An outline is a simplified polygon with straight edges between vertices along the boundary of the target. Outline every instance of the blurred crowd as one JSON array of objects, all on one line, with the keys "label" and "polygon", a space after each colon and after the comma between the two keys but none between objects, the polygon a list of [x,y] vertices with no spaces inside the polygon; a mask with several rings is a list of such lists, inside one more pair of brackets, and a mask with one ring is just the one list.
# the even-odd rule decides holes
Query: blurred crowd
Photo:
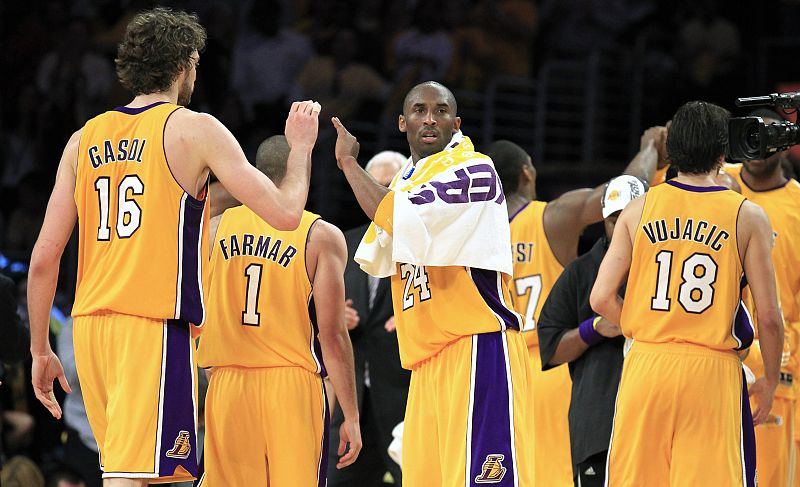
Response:
[{"label": "blurred crowd", "polygon": [[[494,76],[533,78],[548,60],[582,58],[597,50],[643,53],[645,95],[639,123],[645,126],[664,121],[684,100],[701,99],[732,108],[733,98],[776,91],[777,81],[800,80],[791,65],[783,72],[757,72],[763,60],[755,39],[791,37],[800,13],[800,1],[766,1],[748,10],[720,0],[677,2],[662,0],[349,0],[239,0],[233,1],[189,0],[158,3],[196,12],[209,33],[190,108],[215,115],[233,132],[252,161],[258,144],[270,135],[281,133],[290,101],[313,98],[323,105],[319,142],[315,152],[309,208],[345,230],[365,222],[335,165],[332,148],[336,133],[325,121],[333,115],[354,124],[396,120],[404,94],[419,81],[437,80],[456,90],[485,91]],[[80,418],[81,410],[67,407],[66,422],[54,420],[33,398],[26,355],[27,347],[24,292],[26,264],[41,224],[62,146],[87,119],[132,99],[116,80],[114,65],[116,46],[130,17],[155,3],[141,0],[75,0],[0,3],[0,250],[0,271],[9,276],[2,305],[7,312],[0,318],[3,339],[0,360],[0,458],[4,462],[3,485],[99,486],[91,435]],[[69,356],[70,306],[74,276],[68,269],[62,276],[51,324],[51,343],[64,344],[58,355]],[[31,476],[20,484],[6,483],[10,471]],[[570,180],[566,170],[556,178]],[[464,120],[465,132],[469,132],[470,120]]]}]

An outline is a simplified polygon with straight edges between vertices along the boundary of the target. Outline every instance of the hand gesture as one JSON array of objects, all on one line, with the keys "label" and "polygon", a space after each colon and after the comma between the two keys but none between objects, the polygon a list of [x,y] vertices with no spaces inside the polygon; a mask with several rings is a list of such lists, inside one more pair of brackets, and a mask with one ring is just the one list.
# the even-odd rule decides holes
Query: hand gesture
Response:
[{"label": "hand gesture", "polygon": [[337,139],[335,149],[335,154],[337,161],[337,166],[341,169],[341,160],[347,157],[352,157],[357,160],[360,148],[360,145],[357,140],[343,125],[337,117],[332,117],[331,120],[337,132]]},{"label": "hand gesture", "polygon": [[292,149],[296,148],[312,150],[317,139],[319,122],[318,118],[319,114],[319,104],[311,101],[293,102],[288,115],[285,128],[285,134],[288,144]]},{"label": "hand gesture", "polygon": [[621,335],[622,334],[620,326],[611,322],[605,318],[601,318],[597,323],[595,330],[601,335],[608,338],[613,338]]},{"label": "hand gesture", "polygon": [[[359,422],[351,420],[345,419],[340,428],[340,440],[337,452],[339,456],[339,461],[336,466],[339,469],[349,466],[356,461],[362,447],[362,442]],[[348,442],[350,448],[345,452]]]},{"label": "hand gesture", "polygon": [[395,317],[391,316],[385,323],[384,327],[387,332],[390,333],[395,332],[396,330]]},{"label": "hand gesture", "polygon": [[360,319],[358,312],[352,307],[353,302],[352,299],[347,299],[345,302],[345,322],[347,330],[349,331],[354,329],[358,326]]},{"label": "hand gesture", "polygon": [[59,359],[52,350],[44,355],[34,355],[32,363],[32,383],[36,398],[41,402],[56,419],[60,419],[62,414],[61,408],[56,400],[53,391],[53,384],[56,377],[63,388],[66,392],[71,393],[71,389],[64,374],[64,371]]},{"label": "hand gesture", "polygon": [[756,408],[753,414],[753,425],[756,426],[765,422],[772,408],[773,399],[774,397],[775,387],[770,387],[766,381],[766,377],[759,377],[748,389],[749,396],[755,396],[756,400]]}]

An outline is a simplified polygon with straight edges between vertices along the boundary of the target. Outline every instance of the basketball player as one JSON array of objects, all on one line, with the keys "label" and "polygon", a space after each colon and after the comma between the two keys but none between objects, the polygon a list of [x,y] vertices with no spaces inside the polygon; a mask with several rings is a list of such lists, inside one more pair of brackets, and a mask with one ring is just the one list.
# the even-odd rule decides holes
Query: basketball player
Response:
[{"label": "basketball player", "polygon": [[79,244],[77,287],[73,310],[75,357],[88,417],[98,443],[105,484],[131,486],[191,479],[196,475],[195,418],[195,370],[189,323],[200,325],[204,320],[203,263],[208,257],[208,173],[212,169],[229,191],[267,221],[281,229],[295,228],[300,221],[307,194],[311,155],[318,129],[318,113],[312,111],[312,102],[294,103],[286,123],[286,135],[292,148],[287,175],[279,188],[249,164],[232,134],[213,117],[182,108],[190,99],[206,34],[194,15],[157,8],[137,14],[128,25],[116,59],[119,80],[136,95],[132,102],[93,118],[70,138],[63,153],[41,232],[32,254],[28,285],[28,299],[32,337],[32,380],[36,396],[57,419],[62,413],[53,396],[53,379],[69,390],[61,365],[48,344],[48,325],[61,256],[77,219]]},{"label": "basketball player", "polygon": [[[338,469],[349,465],[356,460],[361,447],[352,350],[344,319],[344,270],[348,254],[341,230],[306,211],[297,229],[279,232],[244,205],[226,210],[212,225],[218,224],[212,244],[208,298],[208,317],[198,350],[199,366],[213,368],[206,400],[205,473],[200,486],[324,486],[326,481],[329,412],[321,378],[328,373],[345,416],[340,431]],[[290,148],[284,136],[272,136],[258,148],[256,167],[279,185],[285,175]],[[308,305],[313,295],[316,323],[312,323]],[[346,443],[351,446],[344,455]]]},{"label": "basketball player", "polygon": [[[530,392],[535,414],[535,436],[539,444],[545,444],[548,448],[537,448],[535,457],[537,484],[557,487],[573,485],[573,463],[570,453],[568,415],[571,388],[568,368],[564,366],[543,372],[536,326],[543,304],[564,267],[576,258],[579,238],[586,226],[602,220],[601,203],[605,185],[571,191],[550,202],[536,201],[536,172],[530,156],[519,146],[509,141],[500,140],[490,144],[488,154],[494,162],[501,180],[507,201],[511,232],[511,245],[514,262],[514,283],[512,291],[515,310],[524,317],[524,334],[533,366],[534,379]],[[659,161],[658,145],[663,142],[664,127],[654,127],[643,133],[640,151],[624,170],[624,174],[633,174],[648,181],[653,174]]]},{"label": "basketball player", "polygon": [[[794,378],[797,367],[797,333],[800,326],[800,257],[797,252],[800,247],[800,183],[784,176],[780,161],[787,156],[788,151],[780,151],[765,160],[745,161],[741,164],[731,164],[723,166],[723,170],[735,178],[746,198],[762,207],[771,221],[775,235],[775,246],[772,257],[785,324],[784,358],[771,416],[765,423],[756,428],[757,462],[760,484],[772,486],[790,486],[793,482],[796,464],[795,427],[796,429]],[[764,380],[760,364],[759,341],[757,337],[745,362],[760,379],[750,389],[760,387]],[[750,115],[760,116],[766,124],[784,120],[776,112],[761,108]]]},{"label": "basketball player", "polygon": [[[741,195],[716,185],[716,175],[723,162],[727,144],[729,115],[726,110],[706,102],[689,102],[676,111],[667,139],[667,152],[679,175],[631,202],[619,217],[609,249],[601,265],[590,299],[591,307],[610,322],[619,323],[623,334],[634,342],[624,362],[618,394],[607,471],[607,486],[709,485],[713,486],[755,486],[755,461],[753,424],[762,424],[771,410],[774,391],[778,384],[783,337],[782,322],[771,259],[772,229],[764,211]],[[752,419],[742,369],[736,350],[747,348],[753,339],[753,328],[733,325],[740,298],[740,285],[745,276],[756,304],[765,380],[756,392],[758,406]],[[627,275],[627,289],[624,303],[617,297],[617,291]]]},{"label": "basketball player", "polygon": [[475,151],[470,141],[461,133],[456,101],[450,90],[437,82],[426,82],[411,88],[404,101],[398,128],[407,135],[411,158],[387,191],[357,165],[358,143],[337,118],[332,119],[338,133],[336,158],[363,209],[373,222],[355,256],[364,270],[378,277],[391,275],[392,295],[402,365],[412,371],[405,421],[402,452],[403,484],[407,487],[450,487],[477,486],[488,483],[500,486],[533,485],[532,465],[527,459],[532,453],[534,440],[527,397],[531,370],[520,328],[520,318],[511,307],[509,288],[511,273],[508,221],[499,182],[490,159]]}]

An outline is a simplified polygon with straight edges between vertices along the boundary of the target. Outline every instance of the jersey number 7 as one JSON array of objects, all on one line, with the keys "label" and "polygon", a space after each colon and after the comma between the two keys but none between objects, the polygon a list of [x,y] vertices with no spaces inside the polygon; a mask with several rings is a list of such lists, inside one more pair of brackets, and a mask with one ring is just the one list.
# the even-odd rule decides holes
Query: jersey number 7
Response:
[{"label": "jersey number 7", "polygon": [[541,275],[532,275],[514,279],[516,295],[518,297],[528,296],[527,303],[525,310],[523,332],[535,330],[535,321],[534,314],[538,305],[542,290],[542,279]]}]

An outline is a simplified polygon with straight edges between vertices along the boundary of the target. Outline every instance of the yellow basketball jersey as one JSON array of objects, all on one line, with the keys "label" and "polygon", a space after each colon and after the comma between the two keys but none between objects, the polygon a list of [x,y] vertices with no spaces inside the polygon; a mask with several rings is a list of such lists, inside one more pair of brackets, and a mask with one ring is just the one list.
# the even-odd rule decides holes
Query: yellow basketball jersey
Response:
[{"label": "yellow basketball jersey", "polygon": [[182,319],[200,325],[205,315],[202,288],[202,262],[207,260],[208,199],[204,193],[199,200],[185,192],[171,174],[164,150],[163,134],[167,119],[179,106],[167,103],[157,103],[140,108],[121,107],[93,118],[84,126],[80,140],[75,195],[79,221],[79,247],[76,296],[72,315],[88,315],[102,310],[157,319]]},{"label": "yellow basketball jersey", "polygon": [[535,330],[538,317],[550,291],[563,270],[563,266],[558,261],[548,243],[544,228],[543,215],[547,202],[533,201],[521,209],[510,218],[514,281],[512,292],[514,308],[524,319],[524,334],[528,347],[538,345],[538,336]]},{"label": "yellow basketball jersey", "polygon": [[452,266],[440,267],[405,264],[398,264],[397,273],[391,277],[393,304],[397,326],[401,363],[405,368],[412,369],[417,364],[431,357],[461,337],[510,329],[520,329],[521,317],[513,311],[509,289],[511,277],[499,272],[480,269]]},{"label": "yellow basketball jersey", "polygon": [[309,302],[312,296],[312,285],[306,269],[306,242],[312,226],[319,216],[305,211],[298,229],[279,232],[246,207],[242,206],[226,210],[221,219],[213,244],[207,298],[208,318],[201,337],[198,352],[198,362],[201,367],[222,366],[265,367],[298,366],[315,373],[325,374],[316,329],[309,314]]},{"label": "yellow basketball jersey", "polygon": [[668,342],[691,343],[719,350],[739,349],[748,346],[752,339],[752,329],[734,327],[734,316],[740,300],[740,289],[743,272],[737,245],[737,220],[739,209],[746,198],[722,187],[696,187],[673,181],[652,188],[647,194],[642,215],[634,237],[631,266],[621,320],[623,334],[638,341],[657,343]]},{"label": "yellow basketball jersey", "polygon": [[744,196],[763,208],[769,217],[775,236],[775,245],[772,255],[781,306],[787,323],[800,323],[800,183],[792,178],[784,186],[764,191],[756,191],[747,186],[741,176],[742,164],[725,165],[724,170],[734,177],[740,185]]},{"label": "yellow basketball jersey", "polygon": [[[797,373],[798,328],[800,324],[800,255],[800,186],[796,180],[791,179],[783,186],[763,191],[752,190],[741,177],[742,164],[727,164],[723,169],[737,180],[745,197],[762,207],[769,217],[775,237],[775,244],[772,254],[773,265],[775,272],[779,298],[785,319],[784,360],[782,369]],[[746,361],[757,376],[763,375],[763,364],[757,349],[753,351]],[[755,324],[757,321],[757,312],[751,296],[747,287],[744,298],[751,312]],[[785,395],[790,389],[778,388],[776,395]]]}]

